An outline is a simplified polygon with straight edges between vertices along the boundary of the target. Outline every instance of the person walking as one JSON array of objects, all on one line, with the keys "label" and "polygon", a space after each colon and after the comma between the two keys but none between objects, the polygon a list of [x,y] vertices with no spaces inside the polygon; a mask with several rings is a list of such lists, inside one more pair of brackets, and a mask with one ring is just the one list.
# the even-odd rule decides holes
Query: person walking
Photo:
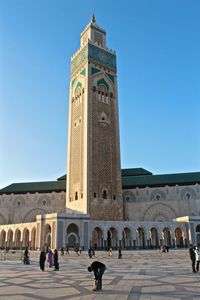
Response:
[{"label": "person walking", "polygon": [[118,249],[118,259],[122,259],[122,251],[120,246]]},{"label": "person walking", "polygon": [[54,257],[53,255],[54,263],[54,271],[58,271],[59,269],[58,254],[58,252],[56,248],[54,251]]},{"label": "person walking", "polygon": [[46,255],[46,253],[44,249],[42,249],[40,254],[39,263],[41,271],[44,271],[45,267]]},{"label": "person walking", "polygon": [[101,290],[102,288],[102,277],[106,269],[106,268],[105,264],[102,263],[98,261],[94,261],[88,268],[88,271],[91,272],[93,271],[94,275],[94,286],[93,291]]},{"label": "person walking", "polygon": [[194,273],[196,273],[195,266],[196,256],[195,251],[195,247],[191,244],[190,243],[189,251],[189,255],[192,262],[192,269]]},{"label": "person walking", "polygon": [[196,272],[199,272],[200,256],[200,244],[198,244],[195,248],[194,253],[195,251],[195,255],[196,267]]},{"label": "person walking", "polygon": [[29,254],[28,247],[26,247],[24,253],[24,264],[30,264],[29,258]]},{"label": "person walking", "polygon": [[109,249],[109,254],[108,254],[111,258],[113,254],[112,252],[112,248]]}]

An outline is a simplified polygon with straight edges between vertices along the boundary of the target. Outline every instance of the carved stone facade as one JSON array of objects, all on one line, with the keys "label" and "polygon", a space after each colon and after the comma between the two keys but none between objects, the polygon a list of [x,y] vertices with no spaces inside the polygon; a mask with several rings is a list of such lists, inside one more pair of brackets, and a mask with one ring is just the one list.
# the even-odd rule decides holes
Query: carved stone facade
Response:
[{"label": "carved stone facade", "polygon": [[51,213],[56,212],[61,212],[65,210],[65,205],[66,193],[62,192],[56,193],[57,192],[41,193],[36,192],[36,193],[17,194],[11,193],[13,194],[4,194],[0,195],[0,224],[15,224],[31,222],[35,222],[37,215],[42,215]]},{"label": "carved stone facade", "polygon": [[72,58],[71,67],[70,101],[69,116],[68,139],[68,168],[67,195],[66,206],[82,213],[89,213],[92,219],[99,220],[123,220],[123,209],[121,176],[120,157],[119,131],[118,110],[117,82],[116,65],[116,56],[114,52],[106,47],[106,32],[92,21],[86,28],[81,37],[81,47]]},{"label": "carved stone facade", "polygon": [[124,211],[125,220],[136,221],[134,220],[147,221],[169,221],[179,217],[188,215],[193,216],[200,216],[200,201],[199,184],[193,184],[195,185],[184,186],[180,186],[176,185],[172,186],[156,187],[151,188],[149,187],[126,190],[123,190],[123,197],[125,212]]}]

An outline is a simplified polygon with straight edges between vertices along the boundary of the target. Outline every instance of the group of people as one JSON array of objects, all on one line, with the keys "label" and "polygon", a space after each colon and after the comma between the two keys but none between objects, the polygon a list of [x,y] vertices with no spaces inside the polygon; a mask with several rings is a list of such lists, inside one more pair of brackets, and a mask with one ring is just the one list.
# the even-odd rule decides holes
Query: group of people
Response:
[{"label": "group of people", "polygon": [[200,244],[196,245],[194,245],[190,244],[189,252],[190,258],[192,262],[192,271],[195,273],[199,271],[200,257]]},{"label": "group of people", "polygon": [[44,271],[45,269],[45,262],[47,258],[47,262],[50,268],[54,266],[54,271],[58,271],[59,269],[58,254],[58,250],[56,249],[55,248],[54,252],[49,248],[45,249],[47,250],[43,249],[42,250],[40,253],[39,263],[41,271]]}]

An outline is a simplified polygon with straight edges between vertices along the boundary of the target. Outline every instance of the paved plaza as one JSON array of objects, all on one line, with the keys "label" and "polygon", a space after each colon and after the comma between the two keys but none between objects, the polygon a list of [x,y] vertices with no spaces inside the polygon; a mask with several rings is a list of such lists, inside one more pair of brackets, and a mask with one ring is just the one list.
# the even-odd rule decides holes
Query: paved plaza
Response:
[{"label": "paved plaza", "polygon": [[[123,257],[120,261],[117,257],[117,252],[113,252],[113,257],[108,257],[108,252],[96,252],[96,258],[90,259],[85,251],[79,257],[73,252],[60,258],[60,271],[56,272],[46,267],[45,272],[40,272],[38,264],[38,252],[31,253],[31,265],[24,265],[17,260],[0,261],[0,300],[29,300],[54,299],[58,300],[71,299],[96,299],[137,300],[135,299],[144,300],[150,299],[155,300],[164,300],[171,299],[175,300],[182,299],[187,300],[196,299],[200,299],[200,273],[192,273],[190,260],[188,254],[188,250],[173,250],[168,253],[160,254],[155,250],[149,251],[123,251]],[[92,292],[93,284],[93,278],[92,273],[87,272],[87,268],[93,260],[98,260],[106,264],[107,269],[103,277],[103,291]]]}]

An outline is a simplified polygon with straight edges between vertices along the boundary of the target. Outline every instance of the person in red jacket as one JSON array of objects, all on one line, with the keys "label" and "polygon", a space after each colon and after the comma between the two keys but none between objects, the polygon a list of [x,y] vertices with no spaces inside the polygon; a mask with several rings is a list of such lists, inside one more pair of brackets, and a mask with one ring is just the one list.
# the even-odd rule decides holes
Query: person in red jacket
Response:
[{"label": "person in red jacket", "polygon": [[94,281],[95,285],[93,291],[101,290],[102,288],[102,277],[106,269],[106,266],[102,263],[98,261],[94,261],[88,268],[88,271],[91,272],[93,271],[94,273]]}]

